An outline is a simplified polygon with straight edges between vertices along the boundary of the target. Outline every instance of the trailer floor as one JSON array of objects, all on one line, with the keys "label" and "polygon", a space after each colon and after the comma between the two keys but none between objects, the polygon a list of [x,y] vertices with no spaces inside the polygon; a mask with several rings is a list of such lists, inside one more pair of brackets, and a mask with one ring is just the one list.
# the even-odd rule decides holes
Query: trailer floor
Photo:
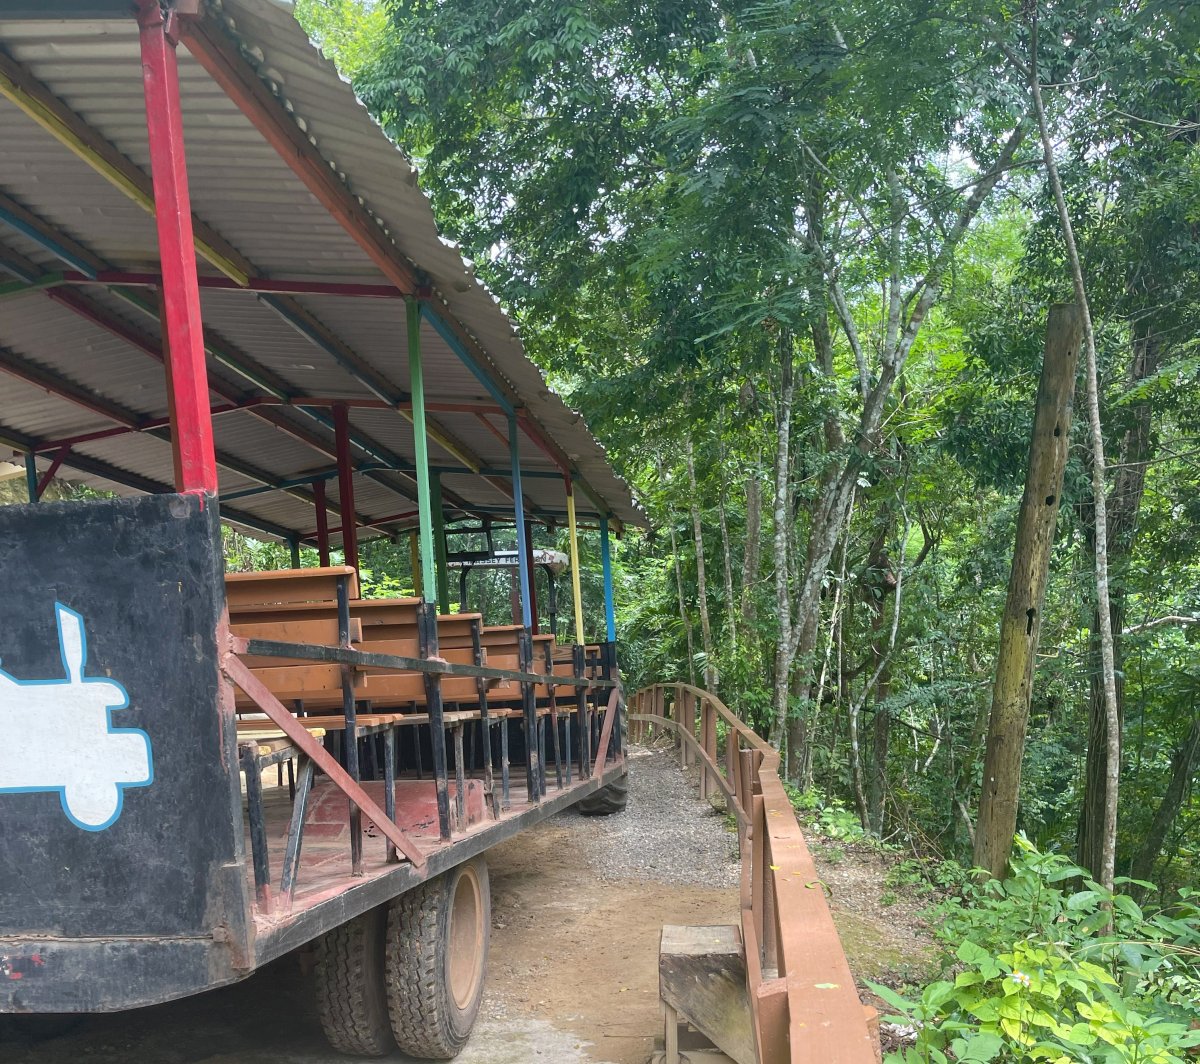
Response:
[{"label": "trailer floor", "polygon": [[[581,818],[571,809],[488,851],[493,900],[492,945],[484,1004],[474,1035],[457,1064],[645,1064],[661,1031],[657,994],[657,942],[662,923],[732,923],[737,917],[735,841],[719,817],[702,805],[665,754],[631,750],[630,810],[610,818]],[[129,1013],[89,1018],[75,1032],[37,1044],[21,1036],[6,1042],[0,1032],[0,1059],[10,1064],[240,1064],[340,1064],[346,1060],[325,1048],[313,1011],[308,980],[293,957],[285,958],[240,985],[188,1000]]]}]

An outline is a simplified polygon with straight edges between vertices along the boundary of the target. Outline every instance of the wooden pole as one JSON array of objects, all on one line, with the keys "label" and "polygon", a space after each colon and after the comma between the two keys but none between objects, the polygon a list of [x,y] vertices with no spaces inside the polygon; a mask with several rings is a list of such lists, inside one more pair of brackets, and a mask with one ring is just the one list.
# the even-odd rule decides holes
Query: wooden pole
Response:
[{"label": "wooden pole", "polygon": [[1007,599],[1001,626],[973,863],[1001,879],[1006,873],[1015,831],[1022,761],[1045,592],[1069,442],[1075,379],[1082,334],[1082,319],[1076,304],[1050,306],[1043,364],[1037,396],[1026,483],[1020,507]]}]

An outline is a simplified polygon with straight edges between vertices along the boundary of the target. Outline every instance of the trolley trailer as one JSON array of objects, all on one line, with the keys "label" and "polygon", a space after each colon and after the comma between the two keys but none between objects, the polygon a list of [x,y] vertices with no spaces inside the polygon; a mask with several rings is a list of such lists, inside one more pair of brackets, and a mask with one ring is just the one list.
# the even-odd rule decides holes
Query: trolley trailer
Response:
[{"label": "trolley trailer", "polygon": [[[398,1046],[418,1056],[451,1057],[465,1042],[481,993],[489,923],[485,850],[570,805],[602,813],[622,806],[625,769],[608,536],[643,517],[593,438],[526,359],[514,328],[456,251],[440,239],[414,173],[277,0],[49,0],[0,6],[0,445],[26,463],[29,503],[0,509],[0,1013],[94,1012],[139,1007],[233,982],[299,946],[315,949],[320,1018],[335,1048],[370,1055]],[[515,530],[517,583],[512,623],[495,625],[448,598],[453,536]],[[573,597],[569,642],[539,632],[533,535],[535,525],[568,528]],[[358,544],[375,536],[412,540],[416,596],[363,599]],[[289,545],[292,567],[267,573],[225,573],[222,523]],[[600,530],[605,602],[585,604],[579,579],[578,528]],[[56,475],[98,489],[88,500],[48,503],[40,497]],[[301,548],[315,548],[319,564],[302,567]]]}]

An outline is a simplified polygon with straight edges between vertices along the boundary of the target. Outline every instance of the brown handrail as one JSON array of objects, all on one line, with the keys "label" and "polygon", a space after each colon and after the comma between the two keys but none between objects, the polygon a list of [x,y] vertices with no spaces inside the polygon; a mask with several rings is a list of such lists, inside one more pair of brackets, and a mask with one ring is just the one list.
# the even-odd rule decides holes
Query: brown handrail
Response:
[{"label": "brown handrail", "polygon": [[[655,684],[634,694],[628,720],[640,724],[644,732],[655,726],[670,729],[679,739],[681,767],[699,762],[701,797],[719,788],[737,821],[742,868],[740,907],[750,1001],[758,1064],[876,1064],[880,1059],[876,1012],[861,1002],[819,879],[791,803],[778,776],[780,755],[714,695],[687,683]],[[727,727],[724,767],[718,759],[718,719]]]}]

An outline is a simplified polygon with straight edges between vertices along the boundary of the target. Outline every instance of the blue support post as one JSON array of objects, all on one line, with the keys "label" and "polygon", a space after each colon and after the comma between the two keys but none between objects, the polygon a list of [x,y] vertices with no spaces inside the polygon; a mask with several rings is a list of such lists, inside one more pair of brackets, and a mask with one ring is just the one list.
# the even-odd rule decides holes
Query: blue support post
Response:
[{"label": "blue support post", "polygon": [[606,621],[607,641],[611,643],[616,640],[614,596],[608,519],[606,515],[602,515],[600,519],[600,529],[602,564]]},{"label": "blue support post", "polygon": [[28,500],[31,504],[39,502],[38,485],[38,476],[34,453],[31,451],[26,453],[25,458],[25,465]]},{"label": "blue support post", "polygon": [[527,534],[521,478],[519,444],[519,429],[515,413],[508,413],[508,423],[512,486],[514,498],[522,621],[526,630],[532,631],[531,591],[532,577],[529,561],[529,552],[527,546]]}]

